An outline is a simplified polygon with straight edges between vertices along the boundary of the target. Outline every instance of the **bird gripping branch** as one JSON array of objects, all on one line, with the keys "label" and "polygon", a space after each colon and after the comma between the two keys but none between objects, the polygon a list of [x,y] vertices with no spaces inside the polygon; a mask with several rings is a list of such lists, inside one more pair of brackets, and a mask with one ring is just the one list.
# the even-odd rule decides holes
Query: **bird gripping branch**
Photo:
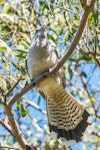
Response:
[{"label": "bird gripping branch", "polygon": [[[90,115],[89,114],[77,101],[70,93],[66,91],[65,86],[65,79],[64,70],[61,68],[53,74],[52,74],[47,78],[39,83],[35,87],[40,94],[46,99],[47,111],[48,120],[50,131],[58,140],[58,141],[63,143],[65,145],[72,145],[80,141],[85,137],[89,135],[91,127]],[[52,47],[48,40],[46,30],[44,25],[40,29],[36,30],[29,52],[27,57],[26,64],[27,71],[31,81],[38,76],[47,70],[53,67],[59,60],[60,59],[58,54],[56,50]]]}]

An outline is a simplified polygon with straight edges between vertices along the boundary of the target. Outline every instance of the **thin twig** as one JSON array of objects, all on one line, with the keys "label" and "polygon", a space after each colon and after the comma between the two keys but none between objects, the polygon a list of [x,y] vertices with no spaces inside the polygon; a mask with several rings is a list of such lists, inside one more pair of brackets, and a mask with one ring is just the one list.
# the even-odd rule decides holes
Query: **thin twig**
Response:
[{"label": "thin twig", "polygon": [[12,147],[6,146],[0,146],[0,148],[1,150],[5,150],[7,147],[7,149],[16,150],[23,150],[21,149]]},{"label": "thin twig", "polygon": [[4,120],[3,121],[0,117],[0,123],[5,129],[9,131],[12,136],[12,130],[8,123]]},{"label": "thin twig", "polygon": [[100,117],[97,113],[97,111],[95,107],[94,103],[91,98],[91,94],[90,96],[87,86],[84,82],[82,76],[80,75],[82,83],[83,83],[83,86],[85,90],[87,93],[88,97],[90,100],[92,107],[94,111],[95,116],[100,119]]},{"label": "thin twig", "polygon": [[13,90],[18,84],[22,78],[23,77],[20,77],[17,82],[13,85],[5,95],[6,98]]},{"label": "thin twig", "polygon": [[29,105],[33,107],[42,113],[42,114],[47,115],[46,111],[41,109],[37,104],[31,101],[27,100],[23,100],[23,102],[25,102]]},{"label": "thin twig", "polygon": [[92,134],[99,137],[100,139],[100,134],[95,132],[92,132]]},{"label": "thin twig", "polygon": [[66,7],[67,8],[63,7],[59,6],[60,5],[55,5],[49,2],[49,5],[51,5],[56,8],[60,8],[62,10],[70,12],[76,15],[77,15],[79,14],[75,12]]}]

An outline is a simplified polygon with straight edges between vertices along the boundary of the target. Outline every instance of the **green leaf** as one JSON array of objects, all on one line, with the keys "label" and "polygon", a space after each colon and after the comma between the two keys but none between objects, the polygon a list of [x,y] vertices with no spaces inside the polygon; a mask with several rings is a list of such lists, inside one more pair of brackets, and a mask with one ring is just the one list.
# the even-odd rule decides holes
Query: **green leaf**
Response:
[{"label": "green leaf", "polygon": [[19,66],[18,63],[16,63],[12,62],[13,66],[20,71],[24,73],[25,73],[25,68],[20,64]]},{"label": "green leaf", "polygon": [[24,53],[28,53],[28,49],[25,49],[23,46],[19,45],[21,46],[17,46],[16,49],[18,51]]},{"label": "green leaf", "polygon": [[4,107],[4,104],[0,103],[0,107]]},{"label": "green leaf", "polygon": [[53,0],[49,1],[53,4],[55,1],[56,0]]},{"label": "green leaf", "polygon": [[20,100],[18,100],[16,104],[17,108],[20,108],[21,102],[20,104]]},{"label": "green leaf", "polygon": [[11,52],[11,50],[8,46],[4,41],[0,39],[0,49],[4,51],[7,50],[7,52]]},{"label": "green leaf", "polygon": [[1,45],[0,50],[1,51],[6,51],[8,49],[6,47],[2,47]]},{"label": "green leaf", "polygon": [[87,78],[87,75],[83,70],[82,75],[83,76],[86,78]]},{"label": "green leaf", "polygon": [[41,101],[41,95],[40,97],[39,95],[37,104],[39,105]]},{"label": "green leaf", "polygon": [[68,71],[70,75],[70,80],[71,80],[73,76],[73,72],[71,68],[70,67],[69,65],[68,67]]},{"label": "green leaf", "polygon": [[0,79],[0,86],[3,91],[7,90],[7,84],[5,79],[1,78]]},{"label": "green leaf", "polygon": [[83,0],[80,0],[81,5],[83,6]]},{"label": "green leaf", "polygon": [[25,117],[27,115],[28,111],[24,105],[22,103],[20,106],[20,109],[22,117]]},{"label": "green leaf", "polygon": [[29,49],[29,45],[30,46],[27,42],[23,40],[22,43],[25,47]]}]

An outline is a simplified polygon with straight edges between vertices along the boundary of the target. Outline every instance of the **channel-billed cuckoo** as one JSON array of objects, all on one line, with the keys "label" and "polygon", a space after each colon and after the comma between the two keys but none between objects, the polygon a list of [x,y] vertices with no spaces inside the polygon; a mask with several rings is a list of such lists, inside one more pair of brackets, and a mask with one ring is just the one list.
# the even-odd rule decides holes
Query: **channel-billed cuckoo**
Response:
[{"label": "channel-billed cuckoo", "polygon": [[[46,99],[48,120],[50,131],[58,140],[63,142],[63,144],[71,145],[82,140],[85,135],[90,132],[90,128],[91,124],[90,117],[89,113],[85,110],[83,106],[79,104],[76,100],[70,93],[66,91],[65,84],[65,77],[63,69],[61,68],[53,74],[48,77],[36,85],[36,88],[39,93]],[[45,28],[43,25],[40,29],[36,30],[29,52],[27,57],[26,66],[28,74],[32,82],[37,76],[38,76],[52,67],[58,62],[59,58],[59,57],[56,51],[51,45],[48,40],[47,35]]]}]

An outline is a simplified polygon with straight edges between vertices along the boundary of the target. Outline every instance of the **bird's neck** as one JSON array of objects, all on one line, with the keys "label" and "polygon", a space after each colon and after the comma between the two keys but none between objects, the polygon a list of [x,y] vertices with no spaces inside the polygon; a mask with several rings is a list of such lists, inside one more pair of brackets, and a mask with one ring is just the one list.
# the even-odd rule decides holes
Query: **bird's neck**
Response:
[{"label": "bird's neck", "polygon": [[35,47],[44,47],[48,45],[48,41],[47,38],[44,38],[40,39],[42,38],[37,38],[36,41],[35,45],[37,46]]}]

